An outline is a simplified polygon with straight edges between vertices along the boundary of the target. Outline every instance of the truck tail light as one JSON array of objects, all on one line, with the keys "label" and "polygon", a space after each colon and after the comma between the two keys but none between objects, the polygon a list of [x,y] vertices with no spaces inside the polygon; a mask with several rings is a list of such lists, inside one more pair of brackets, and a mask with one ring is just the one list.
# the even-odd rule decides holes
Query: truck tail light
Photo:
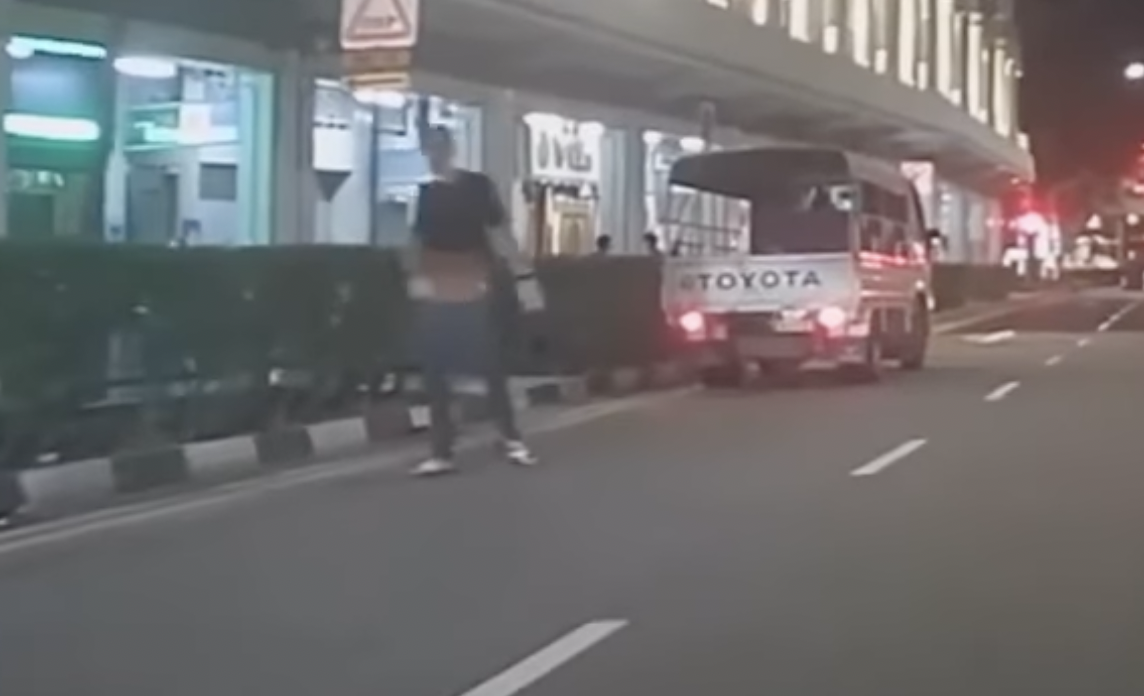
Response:
[{"label": "truck tail light", "polygon": [[689,311],[679,316],[678,323],[688,337],[694,339],[704,337],[707,331],[707,320],[704,314],[698,311]]},{"label": "truck tail light", "polygon": [[819,309],[815,317],[816,323],[821,327],[832,333],[840,332],[845,328],[849,320],[848,314],[844,309],[837,307],[831,306]]}]

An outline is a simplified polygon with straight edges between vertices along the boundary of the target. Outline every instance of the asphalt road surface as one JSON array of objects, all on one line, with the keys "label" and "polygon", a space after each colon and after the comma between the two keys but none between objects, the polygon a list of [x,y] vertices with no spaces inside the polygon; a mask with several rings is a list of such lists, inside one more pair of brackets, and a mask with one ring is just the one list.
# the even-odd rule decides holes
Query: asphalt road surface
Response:
[{"label": "asphalt road surface", "polygon": [[665,396],[605,418],[553,430],[535,439],[547,465],[535,471],[512,470],[477,452],[455,478],[416,482],[395,471],[368,470],[232,499],[205,492],[174,511],[161,506],[133,516],[117,512],[71,528],[0,541],[0,695],[20,696],[968,696],[1136,696],[1144,689],[1144,301],[1098,292],[1031,309],[936,340],[931,369],[915,375],[895,374],[880,386],[846,387],[809,380],[803,387]]}]

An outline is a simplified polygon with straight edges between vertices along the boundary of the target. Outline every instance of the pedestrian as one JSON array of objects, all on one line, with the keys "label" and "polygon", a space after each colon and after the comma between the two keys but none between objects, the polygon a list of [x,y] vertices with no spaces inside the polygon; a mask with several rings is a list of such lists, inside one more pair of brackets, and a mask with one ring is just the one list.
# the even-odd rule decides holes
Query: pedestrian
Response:
[{"label": "pedestrian", "polygon": [[612,237],[606,234],[602,234],[596,238],[595,244],[596,248],[595,254],[599,256],[606,256],[610,254],[612,249]]},{"label": "pedestrian", "polygon": [[435,125],[422,134],[422,149],[434,179],[419,188],[410,259],[410,290],[417,307],[417,331],[430,414],[431,457],[413,469],[416,475],[436,475],[453,471],[456,432],[452,411],[452,378],[459,373],[479,373],[485,378],[489,411],[499,432],[504,454],[510,463],[528,466],[539,462],[523,441],[515,417],[494,317],[494,275],[500,261],[515,273],[522,304],[538,302],[535,278],[512,238],[503,204],[492,180],[487,175],[455,167],[455,142],[449,129]]},{"label": "pedestrian", "polygon": [[659,237],[653,232],[649,231],[643,235],[643,241],[648,254],[652,256],[660,256],[661,252],[659,246]]}]

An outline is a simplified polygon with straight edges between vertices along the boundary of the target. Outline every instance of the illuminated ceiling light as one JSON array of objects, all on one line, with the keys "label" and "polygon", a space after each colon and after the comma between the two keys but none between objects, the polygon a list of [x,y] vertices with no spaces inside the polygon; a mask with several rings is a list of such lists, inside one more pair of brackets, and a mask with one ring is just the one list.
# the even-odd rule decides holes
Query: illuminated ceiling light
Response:
[{"label": "illuminated ceiling light", "polygon": [[1144,80],[1144,62],[1134,62],[1125,67],[1124,74],[1125,78],[1131,81],[1137,81]]},{"label": "illuminated ceiling light", "polygon": [[548,130],[557,130],[562,128],[568,123],[566,119],[556,114],[537,112],[531,112],[524,116],[524,121],[526,125],[533,129]]},{"label": "illuminated ceiling light", "polygon": [[93,44],[55,39],[24,36],[13,36],[8,40],[7,49],[10,56],[19,59],[31,57],[34,53],[42,53],[60,56],[83,58],[99,60],[107,58],[108,54],[105,47]]},{"label": "illuminated ceiling light", "polygon": [[114,66],[117,72],[127,76],[145,79],[172,79],[178,75],[178,66],[176,62],[165,58],[146,56],[122,56],[114,60]]},{"label": "illuminated ceiling light", "polygon": [[7,43],[7,52],[10,57],[15,60],[24,60],[32,57],[35,52],[33,48],[24,42],[13,39]]},{"label": "illuminated ceiling light", "polygon": [[839,25],[831,24],[825,27],[823,34],[823,44],[825,52],[833,54],[838,53],[841,47],[841,31]]},{"label": "illuminated ceiling light", "polygon": [[602,123],[593,121],[580,124],[579,131],[583,137],[591,139],[597,139],[603,136],[607,128]]},{"label": "illuminated ceiling light", "polygon": [[3,129],[6,134],[14,136],[46,140],[76,142],[88,142],[97,141],[101,134],[99,125],[94,121],[87,119],[60,117],[18,113],[11,113],[4,116]]},{"label": "illuminated ceiling light", "polygon": [[698,153],[703,151],[706,147],[706,143],[703,138],[692,136],[690,137],[685,137],[680,140],[680,147],[685,151],[691,153]]},{"label": "illuminated ceiling light", "polygon": [[879,73],[886,73],[889,69],[889,53],[887,49],[883,48],[878,48],[875,53],[875,70]]},{"label": "illuminated ceiling light", "polygon": [[358,89],[353,92],[355,99],[362,103],[390,109],[400,109],[406,107],[407,99],[403,93],[391,90],[387,90],[371,88],[365,88],[363,89]]},{"label": "illuminated ceiling light", "polygon": [[649,147],[656,147],[664,138],[664,133],[654,130],[648,130],[643,133],[643,140],[645,145]]}]

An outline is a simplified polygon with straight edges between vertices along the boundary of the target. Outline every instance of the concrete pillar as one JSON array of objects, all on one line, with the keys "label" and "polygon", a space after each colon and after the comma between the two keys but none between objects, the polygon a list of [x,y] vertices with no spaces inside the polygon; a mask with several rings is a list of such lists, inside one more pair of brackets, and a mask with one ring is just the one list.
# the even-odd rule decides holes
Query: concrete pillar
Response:
[{"label": "concrete pillar", "polygon": [[833,0],[834,4],[834,15],[832,19],[833,23],[837,25],[838,29],[838,55],[849,57],[853,55],[853,41],[851,28],[850,9],[849,4],[854,0]]},{"label": "concrete pillar", "polygon": [[902,33],[900,28],[903,14],[901,0],[893,2],[886,3],[885,8],[887,13],[884,26],[885,48],[887,55],[887,74],[892,76],[895,80],[899,79],[898,71],[901,50],[900,39]]},{"label": "concrete pillar", "polygon": [[510,214],[512,231],[518,243],[524,244],[526,240],[528,219],[523,197],[523,178],[526,171],[527,139],[522,119],[523,115],[515,93],[510,90],[497,91],[494,97],[481,104],[480,125],[480,136],[481,168],[495,183],[502,199]]},{"label": "concrete pillar", "polygon": [[1009,130],[1007,136],[1012,140],[1017,141],[1022,131],[1020,119],[1019,92],[1020,66],[1018,62],[1011,74],[1007,75],[1008,120]]},{"label": "concrete pillar", "polygon": [[122,88],[120,79],[116,79],[113,123],[116,127],[111,137],[111,147],[105,172],[104,201],[105,220],[104,239],[110,243],[126,242],[127,200],[127,185],[129,165],[125,152],[125,137],[126,129],[121,125],[127,122],[129,107],[126,91]]},{"label": "concrete pillar", "polygon": [[643,135],[643,130],[639,128],[631,128],[624,132],[623,144],[626,164],[624,200],[625,218],[632,251],[644,252],[642,237],[650,228],[652,222],[647,219],[646,194],[648,189],[647,174],[647,150]]},{"label": "concrete pillar", "polygon": [[927,18],[922,29],[925,34],[925,54],[924,58],[927,69],[926,74],[926,83],[929,90],[940,91],[938,83],[939,65],[938,43],[937,39],[938,31],[938,5],[937,0],[923,0],[927,5]]},{"label": "concrete pillar", "polygon": [[[252,169],[263,174],[252,182],[254,188],[268,178],[270,182],[271,208],[269,238],[279,244],[313,243],[317,193],[313,165],[313,116],[316,85],[313,68],[298,51],[286,52],[273,80],[272,149],[269,157],[265,156],[255,138],[243,137],[243,142],[254,140],[244,150],[243,164],[249,163]],[[248,224],[254,225],[254,242],[258,243],[257,205],[251,211]],[[265,172],[264,163],[269,163],[269,172]],[[256,189],[252,199],[259,200]]]},{"label": "concrete pillar", "polygon": [[645,184],[645,150],[642,130],[637,128],[608,130],[604,139],[602,157],[601,216],[601,233],[612,235],[615,252],[621,253],[641,253],[643,249],[642,236],[647,230],[647,217],[644,204]]}]

